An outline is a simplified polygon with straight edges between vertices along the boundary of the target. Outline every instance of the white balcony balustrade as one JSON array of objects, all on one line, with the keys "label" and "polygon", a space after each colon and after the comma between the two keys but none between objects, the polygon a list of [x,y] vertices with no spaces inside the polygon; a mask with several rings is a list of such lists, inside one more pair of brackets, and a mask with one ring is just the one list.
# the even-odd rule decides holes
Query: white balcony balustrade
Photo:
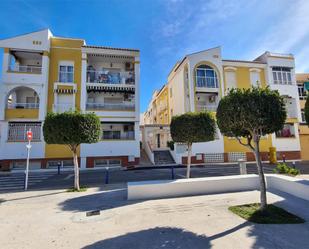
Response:
[{"label": "white balcony balustrade", "polygon": [[75,111],[75,105],[71,103],[63,103],[59,104],[54,104],[53,107],[53,111],[57,113],[69,112],[70,111]]},{"label": "white balcony balustrade", "polygon": [[7,106],[8,109],[39,109],[39,103],[8,103]]},{"label": "white balcony balustrade", "polygon": [[134,111],[135,109],[135,103],[132,103],[124,102],[122,103],[87,103],[86,105],[86,109],[89,110],[117,110],[130,111]]},{"label": "white balcony balustrade", "polygon": [[197,107],[197,111],[205,111],[216,112],[218,105],[199,105],[198,103]]},{"label": "white balcony balustrade", "polygon": [[135,84],[134,73],[135,72],[109,72],[108,70],[104,71],[88,70],[87,71],[87,83],[93,83],[112,84],[122,84],[133,85]]},{"label": "white balcony balustrade", "polygon": [[20,65],[10,65],[8,71],[11,72],[27,73],[31,73],[40,74],[42,73],[42,67],[40,66],[36,66]]}]

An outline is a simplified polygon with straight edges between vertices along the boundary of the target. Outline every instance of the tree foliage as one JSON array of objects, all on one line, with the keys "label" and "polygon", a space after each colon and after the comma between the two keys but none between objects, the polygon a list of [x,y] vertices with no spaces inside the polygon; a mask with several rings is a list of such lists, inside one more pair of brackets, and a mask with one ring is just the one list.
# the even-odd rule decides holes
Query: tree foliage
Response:
[{"label": "tree foliage", "polygon": [[305,113],[305,119],[308,126],[309,126],[309,93],[308,93],[305,105],[305,111],[304,109]]},{"label": "tree foliage", "polygon": [[254,132],[255,133],[261,135],[259,136],[273,133],[282,129],[287,116],[283,97],[280,96],[278,91],[271,90],[268,88],[254,88],[250,89],[232,89],[228,94],[228,95],[221,99],[216,114],[218,126],[221,132],[222,133],[227,136],[238,137],[246,137],[251,141]]},{"label": "tree foliage", "polygon": [[205,142],[214,140],[216,130],[216,126],[215,121],[211,114],[207,112],[200,112],[194,113],[186,113],[182,115],[176,116],[173,117],[170,125],[171,135],[174,142],[181,143],[191,144],[197,142]]},{"label": "tree foliage", "polygon": [[48,113],[45,120],[43,128],[44,138],[47,144],[54,144],[73,145],[77,146],[82,143],[94,143],[98,142],[100,138],[101,126],[99,118],[94,114],[84,114],[77,112],[67,112],[63,113]]}]

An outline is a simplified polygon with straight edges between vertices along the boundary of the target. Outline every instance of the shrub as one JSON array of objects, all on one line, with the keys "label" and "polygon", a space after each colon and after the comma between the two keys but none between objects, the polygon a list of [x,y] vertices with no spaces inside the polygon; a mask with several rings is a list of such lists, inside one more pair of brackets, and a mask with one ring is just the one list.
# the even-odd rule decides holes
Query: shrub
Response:
[{"label": "shrub", "polygon": [[287,164],[283,163],[279,163],[274,170],[275,173],[281,174],[285,174],[295,176],[299,174],[300,172],[299,170],[289,166]]},{"label": "shrub", "polygon": [[174,141],[167,141],[167,145],[173,152],[174,148]]}]

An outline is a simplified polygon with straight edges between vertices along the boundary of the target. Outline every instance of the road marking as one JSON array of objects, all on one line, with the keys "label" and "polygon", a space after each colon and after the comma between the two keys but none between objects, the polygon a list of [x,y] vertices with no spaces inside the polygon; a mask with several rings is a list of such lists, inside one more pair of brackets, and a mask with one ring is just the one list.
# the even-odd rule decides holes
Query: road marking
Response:
[{"label": "road marking", "polygon": [[74,174],[70,174],[64,178],[64,180],[68,180],[74,176]]}]

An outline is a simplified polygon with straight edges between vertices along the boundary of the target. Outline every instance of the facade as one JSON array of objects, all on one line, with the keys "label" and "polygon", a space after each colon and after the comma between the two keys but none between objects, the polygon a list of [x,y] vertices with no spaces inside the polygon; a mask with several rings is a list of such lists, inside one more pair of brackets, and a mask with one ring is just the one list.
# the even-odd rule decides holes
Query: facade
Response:
[{"label": "facade", "polygon": [[140,137],[139,128],[139,104],[140,56],[139,50],[86,45],[85,40],[68,38],[56,37],[47,29],[3,40],[0,40],[0,45],[4,50],[2,70],[2,79],[0,85],[0,163],[2,170],[25,168],[26,150],[26,138],[25,131],[31,128],[33,133],[30,168],[34,169],[47,168],[53,168],[60,162],[64,167],[73,165],[71,152],[66,146],[58,145],[49,145],[44,142],[42,127],[47,112],[62,112],[72,110],[79,110],[83,112],[94,112],[101,118],[102,132],[101,142],[94,144],[82,144],[78,152],[81,168],[88,168],[117,165],[129,167],[138,164],[140,155],[139,144]]},{"label": "facade", "polygon": [[[168,81],[163,89],[167,89],[168,94],[165,100],[167,102],[169,122],[172,116],[190,112],[205,110],[215,113],[221,97],[224,96],[229,88],[249,88],[252,86],[260,86],[264,87],[268,86],[272,89],[276,89],[285,98],[288,115],[284,129],[276,134],[272,134],[264,137],[261,142],[262,160],[268,160],[269,150],[270,147],[275,147],[277,151],[277,158],[280,159],[284,158],[294,160],[300,159],[300,140],[298,131],[301,118],[299,98],[295,75],[295,66],[293,54],[278,54],[266,52],[252,61],[227,60],[221,58],[221,48],[218,47],[187,55],[173,67],[168,77]],[[235,161],[242,158],[249,160],[254,160],[254,154],[245,147],[239,144],[235,138],[223,137],[218,129],[215,141],[193,144],[193,155],[192,159],[193,163]],[[176,162],[181,163],[186,163],[186,147],[183,145],[177,145],[172,153]],[[144,116],[144,120],[154,120],[151,116],[151,110],[149,107]],[[151,101],[156,103],[156,97]]]},{"label": "facade", "polygon": [[309,128],[305,121],[304,109],[308,93],[309,93],[309,75],[308,73],[306,74],[296,74],[296,78],[299,92],[300,107],[301,117],[301,122],[299,128],[300,139],[301,151],[301,159],[304,160],[309,160],[309,153],[308,155],[309,147]]}]

